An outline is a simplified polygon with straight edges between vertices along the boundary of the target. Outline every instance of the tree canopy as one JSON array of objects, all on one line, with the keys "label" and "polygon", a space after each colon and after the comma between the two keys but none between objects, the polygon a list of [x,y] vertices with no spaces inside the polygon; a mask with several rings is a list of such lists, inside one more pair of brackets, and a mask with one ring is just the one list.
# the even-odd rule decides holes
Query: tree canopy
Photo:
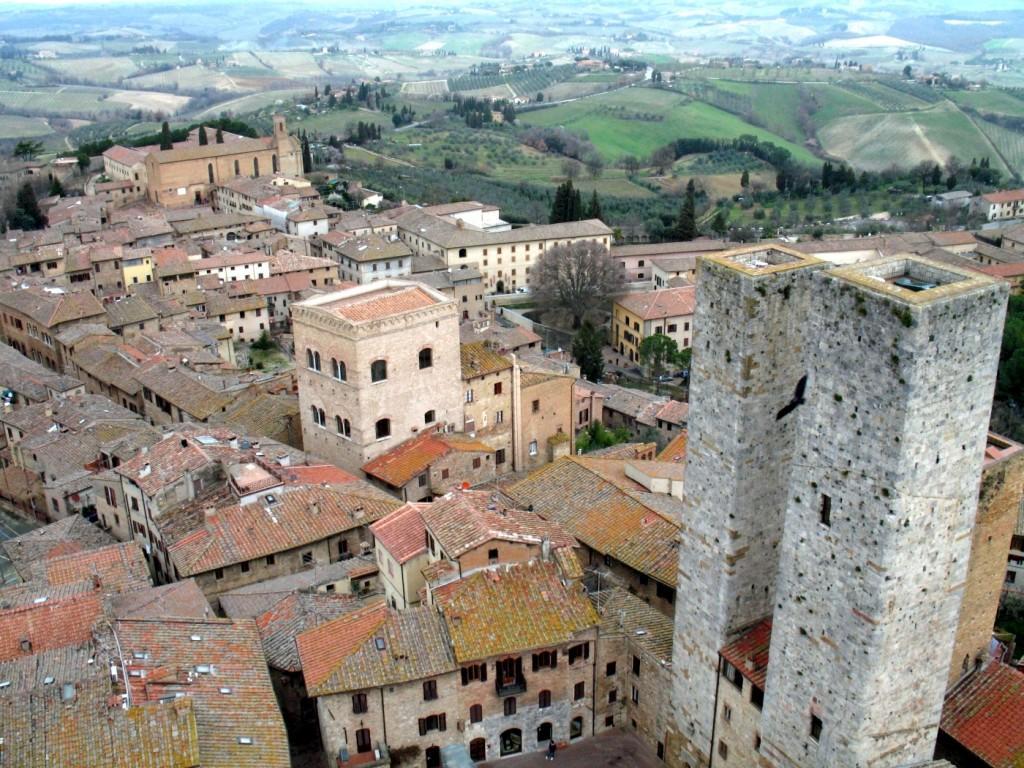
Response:
[{"label": "tree canopy", "polygon": [[549,310],[560,310],[568,312],[573,317],[573,329],[580,329],[585,314],[594,309],[606,306],[610,295],[621,286],[622,273],[610,256],[608,249],[601,245],[590,241],[581,241],[549,248],[539,257],[534,268],[531,281],[538,303]]},{"label": "tree canopy", "polygon": [[665,334],[658,333],[647,337],[640,343],[639,352],[641,362],[647,369],[652,382],[657,390],[660,377],[667,373],[670,367],[682,365],[683,361],[676,341]]},{"label": "tree canopy", "polygon": [[559,186],[556,191],[549,219],[550,224],[582,220],[584,213],[579,190],[575,189],[571,179],[568,179]]},{"label": "tree canopy", "polygon": [[582,323],[573,340],[572,351],[573,358],[580,367],[581,374],[584,379],[594,382],[599,382],[604,376],[603,341],[599,330],[586,318]]}]

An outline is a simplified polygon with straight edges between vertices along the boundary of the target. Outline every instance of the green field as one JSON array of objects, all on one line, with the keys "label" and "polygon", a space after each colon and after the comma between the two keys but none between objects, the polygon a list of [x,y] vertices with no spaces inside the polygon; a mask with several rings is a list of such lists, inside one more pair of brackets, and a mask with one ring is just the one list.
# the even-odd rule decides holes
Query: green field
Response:
[{"label": "green field", "polygon": [[0,115],[0,139],[25,138],[47,136],[53,132],[44,118],[35,118],[16,115]]},{"label": "green field", "polygon": [[960,106],[970,107],[982,112],[987,112],[1015,116],[1024,116],[1024,99],[1017,98],[1006,91],[991,89],[981,91],[947,91],[946,96]]},{"label": "green field", "polygon": [[1013,171],[1018,175],[1024,176],[1024,134],[1010,130],[994,123],[978,119],[975,124],[997,148]]},{"label": "green field", "polygon": [[[827,125],[818,134],[824,149],[831,154],[852,163],[856,168],[877,171],[894,166],[906,168],[925,162],[944,164],[952,155],[968,163],[972,157],[993,156],[993,151],[986,138],[965,114],[948,102],[927,110],[876,115],[863,115],[841,118]],[[1008,171],[998,157],[991,157],[993,166]]]},{"label": "green field", "polygon": [[676,139],[692,137],[730,139],[746,134],[788,149],[796,161],[807,164],[818,164],[818,160],[804,147],[788,141],[774,133],[751,125],[736,116],[705,103],[692,101],[676,92],[637,87],[616,91],[545,109],[531,111],[520,115],[520,121],[526,124],[565,128],[576,133],[585,133],[601,155],[608,161],[614,161],[628,155],[647,157],[656,149]]}]

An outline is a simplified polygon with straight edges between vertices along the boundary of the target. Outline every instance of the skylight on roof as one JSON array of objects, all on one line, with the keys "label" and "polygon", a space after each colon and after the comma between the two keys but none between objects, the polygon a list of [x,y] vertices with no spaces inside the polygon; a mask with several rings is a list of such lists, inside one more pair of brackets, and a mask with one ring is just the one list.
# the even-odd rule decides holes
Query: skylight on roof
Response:
[{"label": "skylight on roof", "polygon": [[374,640],[375,646],[378,651],[382,651],[386,649],[386,644],[384,638],[380,637],[376,637]]},{"label": "skylight on roof", "polygon": [[236,738],[238,743],[244,745],[253,745],[253,738],[248,736],[240,736]]}]

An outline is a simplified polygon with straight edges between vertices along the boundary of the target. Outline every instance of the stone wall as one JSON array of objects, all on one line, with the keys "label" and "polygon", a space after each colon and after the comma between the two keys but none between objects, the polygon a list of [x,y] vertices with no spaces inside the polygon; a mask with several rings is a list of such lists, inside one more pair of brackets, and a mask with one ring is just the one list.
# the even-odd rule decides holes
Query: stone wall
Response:
[{"label": "stone wall", "polygon": [[[790,481],[778,581],[764,713],[763,751],[775,766],[900,766],[932,758],[966,574],[1006,300],[1006,287],[986,279],[910,260],[892,259],[814,275],[805,402],[797,411],[798,442]],[[937,288],[916,294],[888,283],[902,275],[941,283]]]},{"label": "stone wall", "polygon": [[[765,258],[763,267],[752,266],[754,258],[709,257],[701,262],[693,326],[696,330],[691,378],[689,436],[684,490],[687,513],[681,532],[678,591],[687,596],[687,610],[677,610],[673,660],[677,727],[685,748],[678,765],[708,765],[711,749],[718,653],[735,631],[771,614],[789,471],[796,434],[796,414],[778,415],[799,393],[799,382],[805,373],[804,352],[808,275],[823,265],[794,252],[772,250],[779,257]],[[765,250],[748,249],[757,258]]]}]

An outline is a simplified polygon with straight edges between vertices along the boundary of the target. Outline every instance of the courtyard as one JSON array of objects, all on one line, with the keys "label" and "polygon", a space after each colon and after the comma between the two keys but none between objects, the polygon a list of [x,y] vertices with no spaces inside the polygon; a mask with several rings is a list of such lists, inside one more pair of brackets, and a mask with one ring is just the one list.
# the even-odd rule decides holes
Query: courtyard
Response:
[{"label": "courtyard", "polygon": [[[623,768],[659,768],[664,765],[651,748],[642,742],[633,732],[619,729],[614,729],[558,749],[554,764],[563,768],[608,768],[613,766]],[[552,764],[545,760],[545,751],[538,751],[491,761],[480,764],[488,768],[538,768]]]}]

